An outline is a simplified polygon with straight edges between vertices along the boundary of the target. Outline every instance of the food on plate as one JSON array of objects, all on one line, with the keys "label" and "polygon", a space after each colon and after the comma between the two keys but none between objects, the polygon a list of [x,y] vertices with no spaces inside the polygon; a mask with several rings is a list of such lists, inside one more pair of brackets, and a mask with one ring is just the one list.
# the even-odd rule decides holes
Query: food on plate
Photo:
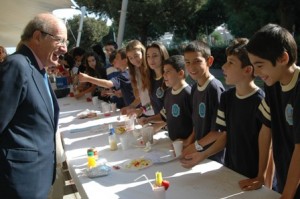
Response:
[{"label": "food on plate", "polygon": [[92,118],[97,117],[97,113],[92,111],[85,111],[83,112],[82,112],[78,114],[77,113],[77,118],[82,119],[88,118]]},{"label": "food on plate", "polygon": [[116,133],[121,134],[125,133],[126,131],[125,127],[123,126],[118,126],[116,129]]},{"label": "food on plate", "polygon": [[125,168],[128,169],[141,169],[151,166],[149,165],[153,165],[152,164],[151,160],[142,158],[138,158],[140,159],[136,159],[132,160],[125,164]]}]

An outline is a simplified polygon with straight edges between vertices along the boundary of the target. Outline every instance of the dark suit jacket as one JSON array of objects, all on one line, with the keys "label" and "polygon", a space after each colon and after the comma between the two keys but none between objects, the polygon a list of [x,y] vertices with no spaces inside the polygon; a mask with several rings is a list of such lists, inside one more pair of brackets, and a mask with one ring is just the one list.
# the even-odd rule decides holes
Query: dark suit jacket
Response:
[{"label": "dark suit jacket", "polygon": [[18,52],[8,57],[6,61],[0,65],[0,198],[46,199],[55,175],[55,135],[57,128],[59,109],[55,95],[50,87],[54,109],[54,116],[51,106],[51,101],[44,82],[42,73],[32,52],[27,46],[23,45]]}]

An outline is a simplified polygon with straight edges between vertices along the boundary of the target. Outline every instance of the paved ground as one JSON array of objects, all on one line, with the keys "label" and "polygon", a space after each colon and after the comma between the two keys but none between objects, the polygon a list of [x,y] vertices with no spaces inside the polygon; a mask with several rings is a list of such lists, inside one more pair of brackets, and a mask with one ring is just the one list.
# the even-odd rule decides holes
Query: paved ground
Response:
[{"label": "paved ground", "polygon": [[64,164],[64,171],[63,173],[65,178],[65,182],[64,193],[63,199],[81,199],[81,198],[77,190],[75,185],[72,180],[68,170],[66,164]]}]

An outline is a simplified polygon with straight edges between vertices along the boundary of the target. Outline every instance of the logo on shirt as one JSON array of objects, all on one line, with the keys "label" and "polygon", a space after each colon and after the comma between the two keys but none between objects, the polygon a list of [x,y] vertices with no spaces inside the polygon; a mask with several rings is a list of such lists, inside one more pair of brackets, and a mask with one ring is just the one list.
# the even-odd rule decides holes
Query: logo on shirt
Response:
[{"label": "logo on shirt", "polygon": [[285,116],[286,120],[289,125],[293,125],[293,108],[291,104],[287,104],[286,108],[285,109]]},{"label": "logo on shirt", "polygon": [[199,113],[199,115],[202,119],[203,118],[205,117],[206,107],[205,103],[200,103],[199,106],[199,111],[198,109]]},{"label": "logo on shirt", "polygon": [[175,105],[172,105],[172,116],[174,117],[178,117],[180,114],[180,108],[177,104],[173,104]]},{"label": "logo on shirt", "polygon": [[164,94],[164,89],[162,87],[158,87],[160,88],[157,88],[156,93],[156,97],[159,98],[163,98]]}]

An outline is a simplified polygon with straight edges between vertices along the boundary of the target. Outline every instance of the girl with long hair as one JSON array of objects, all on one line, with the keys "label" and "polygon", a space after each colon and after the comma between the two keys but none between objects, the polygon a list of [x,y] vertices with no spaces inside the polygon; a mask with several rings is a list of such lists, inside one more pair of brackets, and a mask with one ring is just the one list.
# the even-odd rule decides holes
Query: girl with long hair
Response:
[{"label": "girl with long hair", "polygon": [[137,110],[139,110],[139,114],[136,115],[139,116],[142,114],[149,116],[153,115],[154,113],[150,100],[149,91],[151,87],[150,78],[150,72],[147,66],[146,61],[146,50],[144,46],[140,41],[136,40],[132,40],[127,44],[126,49],[126,53],[128,61],[128,64],[131,81],[132,86],[135,98],[135,99],[129,106],[125,107],[121,110],[123,114],[131,115],[136,114]]}]

